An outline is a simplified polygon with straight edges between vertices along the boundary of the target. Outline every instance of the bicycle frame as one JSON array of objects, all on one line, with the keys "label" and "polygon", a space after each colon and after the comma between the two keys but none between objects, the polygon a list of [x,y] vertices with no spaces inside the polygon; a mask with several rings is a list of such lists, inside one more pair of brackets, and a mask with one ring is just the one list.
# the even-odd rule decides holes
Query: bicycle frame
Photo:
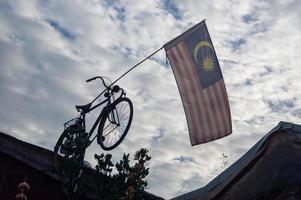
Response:
[{"label": "bicycle frame", "polygon": [[[76,119],[80,119],[83,127],[86,134],[86,124],[85,117],[86,119],[86,114],[102,105],[106,103],[106,104],[98,116],[96,120],[88,133],[87,138],[89,141],[89,145],[94,141],[97,136],[97,133],[91,141],[90,138],[94,132],[97,126],[104,115],[104,112],[108,109],[109,109],[111,104],[118,99],[126,95],[123,89],[118,87],[118,91],[114,91],[114,89],[109,86],[104,85],[106,84],[103,85],[107,88],[99,94],[94,100],[89,103],[90,104],[92,105],[96,100],[104,94],[105,98],[104,100],[97,104],[91,107],[87,110],[81,110],[79,117],[75,118]],[[119,124],[119,118],[117,112],[115,115],[114,111],[112,115],[113,117],[113,122],[117,122],[118,126]],[[121,94],[115,99],[114,97],[114,93],[116,93],[121,90]],[[74,119],[72,119],[65,123],[65,126],[70,122]]]},{"label": "bicycle frame", "polygon": [[[111,97],[107,98],[101,102],[94,106],[89,109],[89,110],[85,112],[80,114],[80,118],[82,118],[83,122],[82,121],[85,132],[86,130],[86,125],[85,120],[86,114],[95,109],[103,104],[107,102],[106,106],[103,109],[98,116],[96,120],[92,126],[89,132],[88,131],[88,136],[89,140],[95,130],[98,124],[102,118],[103,117],[103,113],[105,110],[107,106],[111,105],[111,101],[110,98]],[[93,142],[97,135],[97,133],[92,140],[89,142]]]}]

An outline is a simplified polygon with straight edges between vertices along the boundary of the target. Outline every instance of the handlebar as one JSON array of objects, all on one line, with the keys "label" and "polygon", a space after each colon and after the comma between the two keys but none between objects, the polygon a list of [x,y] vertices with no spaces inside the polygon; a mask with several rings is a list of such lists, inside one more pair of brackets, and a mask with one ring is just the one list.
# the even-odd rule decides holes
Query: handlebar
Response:
[{"label": "handlebar", "polygon": [[85,81],[88,82],[89,82],[94,80],[98,77],[94,77],[92,78]]},{"label": "handlebar", "polygon": [[95,80],[99,78],[99,80],[100,78],[102,82],[105,87],[107,88],[110,86],[106,85],[106,84],[103,78],[104,77],[99,76],[95,76],[97,77],[94,77],[90,79],[86,80],[86,82],[94,81]]},{"label": "handlebar", "polygon": [[[106,88],[106,90],[109,90],[113,92],[114,93],[116,93],[120,91],[121,89],[123,95],[125,93],[124,90],[117,85],[113,86],[113,88],[111,88],[112,84],[108,85],[105,83],[104,78],[105,78],[107,77],[97,76],[92,78],[91,78],[85,81],[88,82],[93,81],[97,79],[101,79],[101,80],[103,84]],[[109,80],[108,77],[107,79]]]},{"label": "handlebar", "polygon": [[[113,89],[111,86],[116,82],[114,82],[109,85],[106,84],[104,80],[104,78],[107,78],[105,77],[98,76],[91,78],[85,81],[88,82],[93,81],[97,79],[101,79],[101,80],[103,84],[106,88],[106,89],[99,94],[91,103],[92,103],[102,95],[104,94],[104,96],[108,98],[109,97],[112,95],[114,94],[112,93],[116,93],[120,91],[121,91],[120,96],[121,98],[121,96],[125,96],[126,94],[124,90],[117,85],[113,86]],[[107,79],[109,80],[108,77]]]}]

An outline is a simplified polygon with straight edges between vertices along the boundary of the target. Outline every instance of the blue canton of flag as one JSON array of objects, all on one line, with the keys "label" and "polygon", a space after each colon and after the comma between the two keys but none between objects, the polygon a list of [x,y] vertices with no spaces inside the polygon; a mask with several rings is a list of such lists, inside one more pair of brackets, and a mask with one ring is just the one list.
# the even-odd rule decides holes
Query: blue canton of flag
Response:
[{"label": "blue canton of flag", "polygon": [[230,110],[227,94],[222,74],[217,57],[206,26],[205,21],[203,21],[187,31],[171,41],[163,46],[164,47],[171,65],[179,90],[185,111],[189,132],[191,144],[194,145],[208,142],[228,135],[232,132],[232,128]]},{"label": "blue canton of flag", "polygon": [[206,88],[222,78],[222,75],[218,61],[206,26],[202,26],[197,30],[199,31],[192,32],[189,36],[184,39],[184,43],[186,44],[187,49],[200,77],[200,79],[203,88]]}]

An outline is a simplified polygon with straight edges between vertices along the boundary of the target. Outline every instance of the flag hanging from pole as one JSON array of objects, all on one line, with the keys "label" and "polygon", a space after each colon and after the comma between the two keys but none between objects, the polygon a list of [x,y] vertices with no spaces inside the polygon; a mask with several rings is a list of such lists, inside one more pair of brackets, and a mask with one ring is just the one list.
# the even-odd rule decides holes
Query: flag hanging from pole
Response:
[{"label": "flag hanging from pole", "polygon": [[177,83],[184,108],[189,131],[190,139],[192,145],[195,145],[212,141],[225,136],[231,134],[232,130],[230,110],[227,94],[222,74],[217,57],[204,20],[198,24],[163,46],[165,50],[173,71]]}]

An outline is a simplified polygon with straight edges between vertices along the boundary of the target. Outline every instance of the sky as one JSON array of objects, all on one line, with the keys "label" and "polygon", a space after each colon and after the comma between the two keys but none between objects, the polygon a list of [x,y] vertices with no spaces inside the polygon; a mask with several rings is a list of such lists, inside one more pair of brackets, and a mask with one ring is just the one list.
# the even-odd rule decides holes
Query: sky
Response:
[{"label": "sky", "polygon": [[[281,121],[285,121],[300,124],[301,114],[301,54],[301,2],[297,0],[230,0],[226,1],[214,0],[173,0],[151,0],[145,1],[131,0],[51,0],[42,0],[12,1],[0,0],[0,130],[20,139],[52,150],[63,129],[63,123],[77,115],[74,105],[87,104],[104,88],[97,82],[88,83],[84,81],[96,75],[107,76],[113,81],[128,69],[178,35],[205,19],[221,68],[228,93],[232,118],[233,133],[229,136],[206,144],[191,147],[183,107],[171,68],[166,62],[166,55],[163,49],[118,82],[127,92],[134,105],[134,115],[131,128],[124,141],[112,152],[114,161],[120,160],[123,152],[132,153],[141,148],[147,148],[152,158],[148,165],[150,173],[147,178],[149,185],[147,191],[165,198],[171,198],[204,186],[238,159],[261,138]],[[95,165],[94,154],[105,152],[94,143],[87,151],[86,160]],[[90,113],[88,120],[91,123],[98,112]]]}]

